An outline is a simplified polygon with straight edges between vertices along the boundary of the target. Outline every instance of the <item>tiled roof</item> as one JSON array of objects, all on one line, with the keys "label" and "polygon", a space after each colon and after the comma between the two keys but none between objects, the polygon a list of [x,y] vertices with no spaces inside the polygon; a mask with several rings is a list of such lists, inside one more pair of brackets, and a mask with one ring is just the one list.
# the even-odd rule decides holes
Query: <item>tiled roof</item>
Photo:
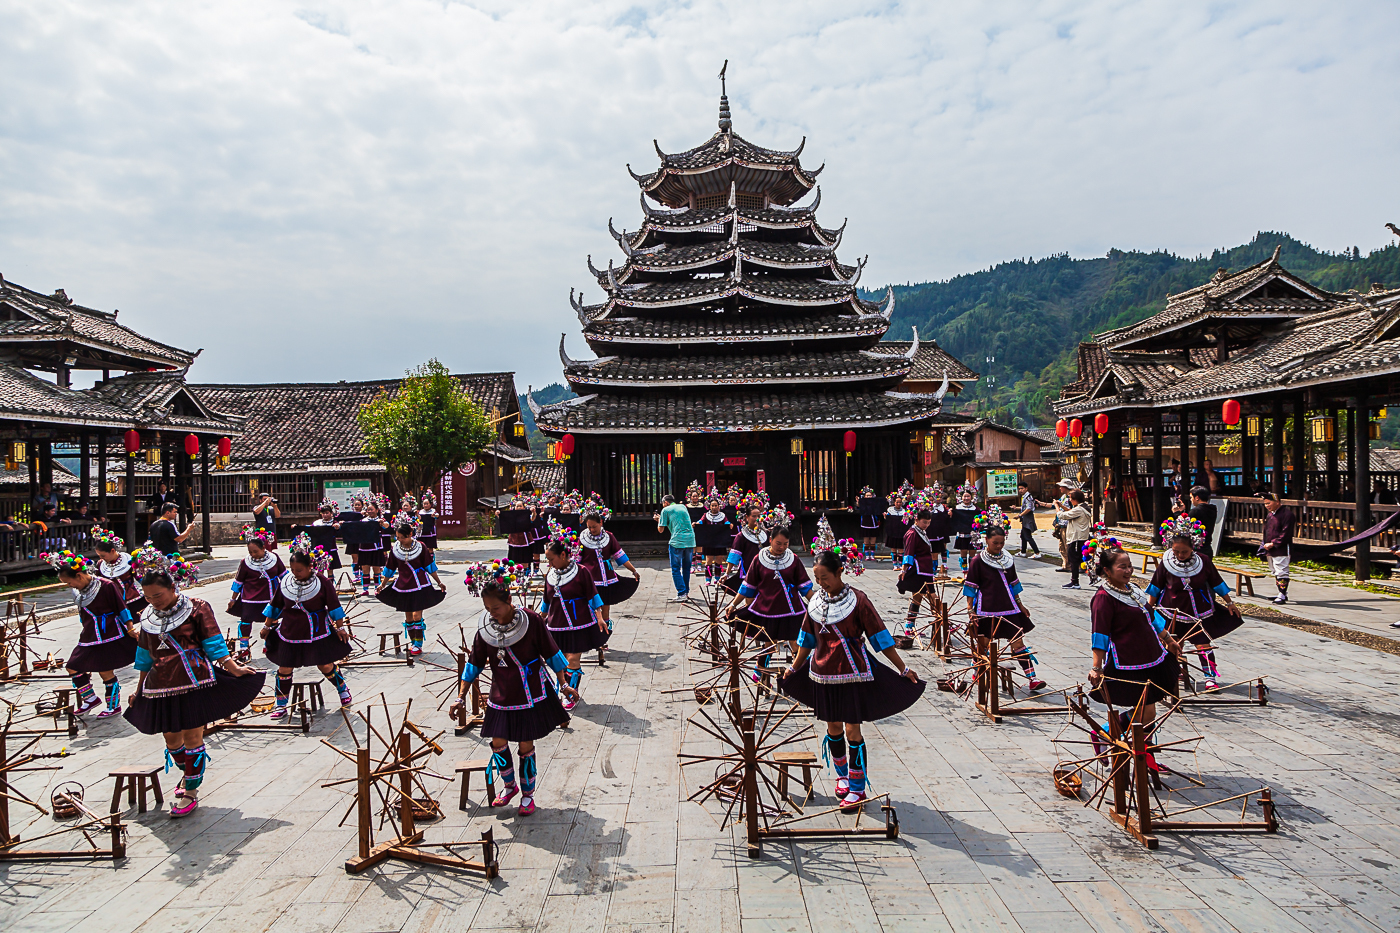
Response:
[{"label": "tiled roof", "polygon": [[804,235],[808,229],[818,245],[834,246],[841,238],[844,227],[833,229],[821,227],[816,221],[814,211],[801,209],[754,209],[721,207],[717,208],[700,208],[649,212],[641,229],[635,232],[620,234],[632,250],[650,248],[661,242],[660,236],[686,232],[731,233],[736,223],[741,233],[759,230],[790,231]]},{"label": "tiled roof", "polygon": [[144,424],[194,431],[240,433],[240,420],[212,410],[185,382],[182,373],[163,371],[121,375],[97,384],[89,391],[95,396],[135,416]]},{"label": "tiled roof", "polygon": [[1059,398],[1063,400],[1085,394],[1097,384],[1107,365],[1106,351],[1102,345],[1091,341],[1079,343],[1077,350],[1079,378],[1074,382],[1064,385],[1061,390]]},{"label": "tiled roof", "polygon": [[585,307],[582,312],[590,320],[605,319],[619,308],[655,309],[714,303],[737,297],[767,304],[808,307],[847,305],[858,308],[855,285],[841,282],[750,275],[737,277],[700,278],[619,286],[603,304]]},{"label": "tiled roof", "polygon": [[902,356],[865,351],[844,349],[821,353],[799,353],[612,357],[589,363],[574,363],[566,368],[566,376],[576,392],[587,392],[589,386],[627,385],[660,386],[695,385],[805,384],[813,381],[842,382],[885,380],[893,384],[907,374],[911,362]]},{"label": "tiled roof", "polygon": [[10,362],[0,361],[0,418],[96,427],[125,429],[132,426],[132,420],[124,410],[86,392],[59,387]]},{"label": "tiled roof", "polygon": [[[921,381],[941,381],[945,374],[953,382],[968,382],[977,380],[979,375],[939,346],[935,340],[927,340],[921,337],[907,379]],[[881,341],[874,349],[878,352],[905,353],[913,345],[912,341]]]},{"label": "tiled roof", "polygon": [[667,203],[683,203],[692,192],[725,192],[735,183],[742,191],[765,191],[781,203],[790,203],[811,189],[820,170],[808,172],[801,167],[799,157],[805,142],[792,151],[771,150],[752,143],[723,128],[700,145],[680,153],[665,153],[654,143],[662,164],[656,171],[646,175],[632,174],[643,191]]},{"label": "tiled roof", "polygon": [[536,491],[545,491],[564,488],[566,480],[565,467],[563,463],[550,460],[532,460],[518,467],[518,475],[523,472],[524,478],[530,481]]},{"label": "tiled roof", "polygon": [[36,352],[29,347],[40,344],[68,343],[110,358],[112,363],[135,362],[167,368],[187,367],[194,359],[196,354],[152,340],[117,323],[117,315],[74,304],[61,290],[49,296],[0,280],[0,319],[0,333],[0,345],[12,345],[24,352]]},{"label": "tiled roof", "polygon": [[651,393],[644,395],[595,394],[543,407],[535,421],[548,432],[634,433],[705,432],[862,427],[907,423],[938,415],[941,403],[930,395],[822,388],[781,391],[745,390],[718,392]]},{"label": "tiled roof", "polygon": [[[835,251],[832,247],[789,242],[778,242],[740,238],[736,244],[723,239],[684,245],[661,244],[653,251],[635,251],[621,268],[613,268],[614,281],[623,285],[639,279],[639,273],[669,273],[685,271],[698,271],[721,265],[727,270],[732,268],[736,251],[742,263],[782,269],[807,269],[822,270],[843,280],[850,280],[860,268],[836,262]],[[599,287],[610,288],[607,269],[594,269]]]},{"label": "tiled roof", "polygon": [[1022,438],[1032,443],[1042,446],[1058,443],[1058,439],[1048,440],[1035,433],[1000,424],[983,418],[961,429],[961,433],[966,437],[974,435],[983,428],[988,428],[1017,437]]},{"label": "tiled roof", "polygon": [[829,312],[812,315],[785,315],[754,310],[695,318],[674,318],[614,317],[589,323],[584,330],[584,337],[592,344],[601,344],[600,352],[607,352],[607,344],[644,343],[746,343],[839,338],[845,340],[855,337],[878,337],[888,329],[888,321],[878,315],[864,316]]},{"label": "tiled roof", "polygon": [[[365,382],[195,385],[190,388],[214,410],[244,417],[243,434],[234,446],[231,469],[292,470],[328,466],[346,469],[381,469],[362,452],[363,435],[355,419],[360,407],[386,391],[396,389],[400,379]],[[518,405],[512,372],[457,375],[475,402],[489,413],[494,408],[507,415]],[[502,446],[503,457],[507,449],[518,455],[515,448]]]}]

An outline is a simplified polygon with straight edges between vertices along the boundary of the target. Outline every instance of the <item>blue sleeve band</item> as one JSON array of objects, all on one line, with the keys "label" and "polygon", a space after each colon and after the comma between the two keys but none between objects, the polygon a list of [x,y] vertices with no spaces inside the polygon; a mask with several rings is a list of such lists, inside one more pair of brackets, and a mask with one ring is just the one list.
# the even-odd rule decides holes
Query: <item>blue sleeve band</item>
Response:
[{"label": "blue sleeve band", "polygon": [[341,621],[345,616],[345,612],[344,608],[339,606],[328,613],[330,619],[334,621]]},{"label": "blue sleeve band", "polygon": [[726,562],[737,566],[742,564],[742,555],[739,551],[731,549],[728,553]]},{"label": "blue sleeve band", "polygon": [[463,671],[461,677],[462,682],[469,683],[477,679],[483,669],[469,661],[464,664]]},{"label": "blue sleeve band", "polygon": [[916,561],[911,555],[905,554],[903,558],[902,562],[904,566],[916,566]]},{"label": "blue sleeve band", "polygon": [[978,593],[978,588],[973,585],[965,583],[962,590],[965,597],[970,598],[975,598]]},{"label": "blue sleeve band", "polygon": [[596,611],[602,608],[604,604],[601,595],[595,593],[591,599],[590,597],[589,604],[590,608]]},{"label": "blue sleeve band", "polygon": [[1152,614],[1152,624],[1155,631],[1160,632],[1164,631],[1166,627],[1166,619],[1159,613],[1154,611]]},{"label": "blue sleeve band", "polygon": [[611,559],[615,565],[624,565],[630,561],[630,560],[625,551],[620,551]]},{"label": "blue sleeve band", "polygon": [[758,595],[758,589],[745,582],[740,585],[738,594],[741,598],[752,599]]},{"label": "blue sleeve band", "polygon": [[817,644],[817,640],[814,634],[803,629],[798,632],[797,642],[800,648],[805,647],[809,649],[815,648]]},{"label": "blue sleeve band", "polygon": [[135,657],[134,664],[135,669],[140,672],[145,672],[152,669],[154,661],[150,653],[143,647],[138,646]]},{"label": "blue sleeve band", "polygon": [[1011,587],[1011,591],[1013,595],[1020,595],[1023,590],[1023,586],[1018,579]]},{"label": "blue sleeve band", "polygon": [[430,573],[438,573],[438,568],[435,559],[425,568],[425,572]]},{"label": "blue sleeve band", "polygon": [[275,620],[279,618],[282,613],[282,609],[276,608],[270,601],[263,611],[263,615],[270,620]]},{"label": "blue sleeve band", "polygon": [[877,632],[869,639],[873,647],[878,651],[884,651],[894,647],[894,641],[892,635],[886,630],[882,630]]},{"label": "blue sleeve band", "polygon": [[233,581],[231,585],[231,591],[236,594],[240,593],[243,587],[243,584],[237,581]]},{"label": "blue sleeve band", "polygon": [[211,662],[220,660],[229,655],[228,645],[222,636],[212,636],[202,641],[201,645],[203,652]]},{"label": "blue sleeve band", "polygon": [[121,621],[129,624],[133,622],[133,618],[129,610],[129,609],[124,608],[117,614],[117,618]]},{"label": "blue sleeve band", "polygon": [[1222,581],[1222,582],[1212,589],[1216,594],[1229,597],[1231,593],[1231,587]]},{"label": "blue sleeve band", "polygon": [[1161,597],[1162,589],[1154,584],[1148,586],[1146,589],[1147,594],[1155,598]]},{"label": "blue sleeve band", "polygon": [[554,655],[548,659],[548,664],[553,671],[557,673],[567,669],[568,663],[563,653],[557,650]]},{"label": "blue sleeve band", "polygon": [[1100,633],[1094,633],[1092,636],[1092,649],[1108,651],[1110,648],[1110,640],[1107,635]]},{"label": "blue sleeve band", "polygon": [[382,574],[382,580],[386,582],[396,576],[398,570],[385,567]]},{"label": "blue sleeve band", "polygon": [[801,595],[806,596],[809,594],[812,588],[813,584],[810,580],[808,580],[799,585],[798,590]]}]

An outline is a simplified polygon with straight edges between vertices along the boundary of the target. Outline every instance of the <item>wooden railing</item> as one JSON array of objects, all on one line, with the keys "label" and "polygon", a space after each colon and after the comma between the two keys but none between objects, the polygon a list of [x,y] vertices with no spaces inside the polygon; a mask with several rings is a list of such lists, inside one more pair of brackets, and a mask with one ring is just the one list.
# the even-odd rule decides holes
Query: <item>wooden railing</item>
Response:
[{"label": "wooden railing", "polygon": [[0,569],[14,569],[30,566],[38,566],[39,555],[45,551],[54,552],[66,549],[88,554],[93,554],[91,531],[94,523],[89,520],[55,521],[44,530],[37,525],[21,525],[17,527],[0,526]]},{"label": "wooden railing", "polygon": [[[1297,521],[1295,539],[1309,543],[1340,542],[1353,536],[1356,532],[1355,522],[1356,508],[1355,503],[1314,500],[1283,499],[1282,503],[1292,509]],[[1247,540],[1257,540],[1262,534],[1267,512],[1261,499],[1250,497],[1230,497],[1225,532]],[[1400,545],[1400,532],[1389,530],[1372,539],[1372,549],[1383,549]],[[1400,506],[1371,504],[1368,526],[1376,524]]]}]

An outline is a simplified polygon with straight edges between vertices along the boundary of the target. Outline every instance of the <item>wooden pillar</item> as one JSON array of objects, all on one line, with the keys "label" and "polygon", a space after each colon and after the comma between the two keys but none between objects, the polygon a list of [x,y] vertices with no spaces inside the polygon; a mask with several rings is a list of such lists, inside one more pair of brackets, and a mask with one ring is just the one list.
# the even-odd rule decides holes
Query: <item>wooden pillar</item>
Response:
[{"label": "wooden pillar", "polygon": [[200,442],[201,474],[201,504],[203,543],[203,550],[207,553],[211,552],[210,536],[211,532],[210,504],[211,498],[211,481],[208,451],[209,441],[201,437]]},{"label": "wooden pillar", "polygon": [[26,445],[26,463],[28,475],[28,495],[24,507],[31,522],[41,517],[34,514],[33,504],[38,488],[38,452],[35,440],[29,439]]},{"label": "wooden pillar", "polygon": [[[1189,438],[1190,410],[1182,406],[1179,417],[1179,450],[1178,457],[1181,468],[1181,475],[1182,487],[1181,498],[1189,505],[1188,497],[1191,480]],[[1170,500],[1167,510],[1170,514]]]},{"label": "wooden pillar", "polygon": [[1152,461],[1152,483],[1150,491],[1150,513],[1155,539],[1157,526],[1166,518],[1166,512],[1163,508],[1163,488],[1164,484],[1162,464],[1163,450],[1163,421],[1161,409],[1154,409],[1152,430],[1153,434]]},{"label": "wooden pillar", "polygon": [[[1208,485],[1204,472],[1204,462],[1206,458],[1206,425],[1208,418],[1208,410],[1203,408],[1197,412],[1196,437],[1196,472],[1190,482],[1190,486],[1203,485]],[[1189,487],[1186,499],[1189,507]]]},{"label": "wooden pillar", "polygon": [[78,499],[79,504],[87,500],[90,494],[91,474],[91,442],[89,433],[83,432],[80,437],[80,493]]},{"label": "wooden pillar", "polygon": [[1327,498],[1332,501],[1337,501],[1340,495],[1341,483],[1338,464],[1339,456],[1339,439],[1341,432],[1341,426],[1338,416],[1339,412],[1335,407],[1329,407],[1326,414],[1332,425],[1333,435],[1331,440],[1326,444]]},{"label": "wooden pillar", "polygon": [[[1353,425],[1353,457],[1351,463],[1355,486],[1355,508],[1354,531],[1362,530],[1371,526],[1370,502],[1369,425],[1370,401],[1363,380],[1355,398]],[[1370,580],[1370,541],[1364,541],[1357,546],[1355,560],[1355,578],[1359,581]]]},{"label": "wooden pillar", "polygon": [[1284,493],[1283,472],[1283,429],[1284,421],[1283,402],[1281,396],[1275,395],[1273,401],[1271,423],[1270,427],[1272,446],[1272,478],[1271,489],[1277,495],[1282,497]]},{"label": "wooden pillar", "polygon": [[130,453],[126,454],[126,475],[125,480],[126,490],[125,501],[126,532],[125,537],[127,551],[134,550],[138,545],[136,538],[136,531],[135,454]]},{"label": "wooden pillar", "polygon": [[[1109,444],[1108,456],[1113,474],[1114,483],[1118,491],[1115,512],[1115,524],[1120,524],[1126,520],[1125,508],[1126,500],[1123,492],[1125,480],[1122,451],[1123,432],[1121,427],[1113,427],[1105,437]],[[1105,519],[1107,516],[1107,502],[1105,502]]]},{"label": "wooden pillar", "polygon": [[170,446],[164,439],[163,435],[159,438],[158,443],[161,453],[161,465],[162,469],[161,482],[165,482],[167,490],[173,489],[171,481],[171,451]]},{"label": "wooden pillar", "polygon": [[39,462],[38,466],[39,474],[38,478],[40,484],[47,483],[52,484],[53,478],[52,441],[45,440],[40,443],[38,450],[39,454]]},{"label": "wooden pillar", "polygon": [[1307,478],[1311,466],[1306,445],[1307,416],[1305,396],[1300,393],[1294,398],[1294,430],[1292,438],[1292,482],[1290,486],[1290,497],[1303,499],[1308,493]]},{"label": "wooden pillar", "polygon": [[1241,443],[1240,447],[1241,459],[1241,488],[1238,494],[1243,495],[1249,495],[1250,489],[1250,483],[1253,475],[1254,449],[1253,439],[1247,436],[1247,421],[1242,420],[1240,425],[1241,433],[1240,439]]},{"label": "wooden pillar", "polygon": [[105,429],[100,429],[97,433],[98,471],[98,488],[97,511],[98,516],[105,519],[107,514],[107,437]]},{"label": "wooden pillar", "polygon": [[[1103,469],[1101,465],[1101,453],[1102,445],[1096,431],[1091,434],[1091,456],[1090,493],[1092,500],[1092,520],[1096,523],[1101,521],[1101,516],[1103,477]],[[1092,431],[1092,424],[1088,429]]]}]

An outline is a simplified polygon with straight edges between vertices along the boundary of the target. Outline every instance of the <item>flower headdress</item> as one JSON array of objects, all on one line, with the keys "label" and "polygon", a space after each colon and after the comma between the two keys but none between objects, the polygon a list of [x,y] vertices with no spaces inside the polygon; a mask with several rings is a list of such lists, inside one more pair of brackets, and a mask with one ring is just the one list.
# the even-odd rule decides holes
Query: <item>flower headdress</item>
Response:
[{"label": "flower headdress", "polygon": [[612,510],[604,505],[600,502],[590,502],[585,508],[583,512],[584,519],[595,518],[601,523],[605,523],[612,517]]},{"label": "flower headdress", "polygon": [[571,559],[576,561],[582,553],[577,531],[564,527],[551,515],[546,522],[549,533],[549,540],[552,544],[556,542],[563,545]]},{"label": "flower headdress", "polygon": [[751,507],[756,506],[766,512],[770,506],[770,500],[766,491],[751,491],[744,494],[740,504],[742,509],[746,511]]},{"label": "flower headdress", "polygon": [[120,553],[125,549],[125,543],[122,537],[107,529],[98,527],[94,527],[91,532],[91,537],[95,545],[100,545],[109,547]]},{"label": "flower headdress", "polygon": [[329,555],[322,546],[313,546],[309,534],[304,531],[295,536],[289,546],[292,555],[306,555],[310,557],[313,570],[317,575],[324,576],[329,572],[331,560]]},{"label": "flower headdress", "polygon": [[997,504],[992,503],[974,519],[972,526],[974,531],[983,536],[994,533],[1004,534],[1008,523],[1005,515]]},{"label": "flower headdress", "polygon": [[422,522],[415,513],[407,511],[400,511],[392,519],[391,525],[395,530],[401,525],[408,525],[412,530],[412,534],[416,537],[420,533],[422,526]]},{"label": "flower headdress", "polygon": [[465,584],[473,595],[479,595],[482,588],[488,583],[494,581],[502,582],[508,586],[527,579],[530,575],[528,566],[500,560],[470,563],[463,570]]},{"label": "flower headdress", "polygon": [[400,505],[400,513],[407,512],[416,512],[418,508],[418,501],[416,497],[410,493],[405,492],[401,498]]},{"label": "flower headdress", "polygon": [[1177,538],[1183,538],[1189,541],[1193,548],[1199,548],[1205,540],[1207,529],[1204,523],[1186,513],[1182,513],[1174,518],[1168,518],[1161,523],[1160,530],[1163,541],[1169,544],[1173,540]]},{"label": "flower headdress", "polygon": [[243,525],[240,531],[240,540],[244,542],[258,541],[265,548],[275,540],[275,535],[267,528],[249,523]]},{"label": "flower headdress", "polygon": [[431,489],[424,489],[420,498],[420,511],[429,512],[436,512],[437,503],[435,495]]},{"label": "flower headdress", "polygon": [[873,487],[866,485],[860,489],[860,498],[875,498],[875,493]]},{"label": "flower headdress", "polygon": [[864,571],[864,553],[854,539],[837,540],[826,517],[822,516],[818,521],[818,533],[811,543],[814,555],[829,551],[835,554],[841,562],[844,571],[854,576],[860,576]]},{"label": "flower headdress", "polygon": [[43,552],[38,556],[53,567],[55,571],[66,569],[76,572],[92,573],[92,564],[87,558],[70,550],[64,550],[57,552]]},{"label": "flower headdress", "polygon": [[1121,549],[1121,544],[1117,539],[1106,533],[1106,528],[1101,522],[1094,526],[1090,539],[1083,546],[1081,550],[1081,556],[1086,563],[1092,560],[1098,551],[1102,549],[1110,550]]},{"label": "flower headdress", "polygon": [[965,483],[958,486],[956,491],[959,501],[964,493],[970,494],[975,502],[977,495],[977,490],[975,485]]},{"label": "flower headdress", "polygon": [[692,480],[686,490],[686,497],[687,505],[699,506],[703,495],[702,488],[698,480]]},{"label": "flower headdress", "polygon": [[788,511],[784,503],[777,503],[763,513],[760,519],[760,523],[765,530],[771,533],[774,529],[790,525],[796,517]]},{"label": "flower headdress", "polygon": [[177,590],[194,586],[198,581],[199,571],[197,566],[178,557],[163,554],[149,541],[133,554],[133,564],[138,576],[143,576],[148,572],[154,570],[163,570],[169,575]]},{"label": "flower headdress", "polygon": [[364,513],[368,501],[364,495],[357,493],[351,495],[348,502],[351,511],[358,513]]},{"label": "flower headdress", "polygon": [[376,493],[373,497],[381,515],[385,515],[389,514],[392,508],[392,500],[386,493]]},{"label": "flower headdress", "polygon": [[336,500],[329,498],[323,498],[317,506],[317,511],[329,510],[334,513],[339,511],[339,505]]},{"label": "flower headdress", "polygon": [[811,549],[814,554],[833,549],[837,541],[826,516],[822,515],[818,518],[817,536],[813,539]]}]

